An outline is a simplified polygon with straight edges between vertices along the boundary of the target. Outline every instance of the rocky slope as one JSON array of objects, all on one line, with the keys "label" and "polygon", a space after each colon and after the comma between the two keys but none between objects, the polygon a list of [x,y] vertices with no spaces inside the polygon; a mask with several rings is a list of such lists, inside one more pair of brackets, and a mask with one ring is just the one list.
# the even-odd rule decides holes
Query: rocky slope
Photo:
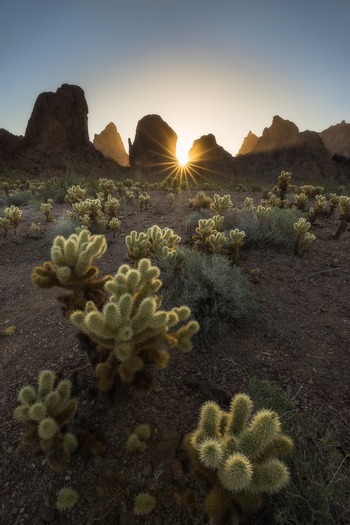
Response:
[{"label": "rocky slope", "polygon": [[125,150],[125,148],[119,133],[114,123],[110,122],[100,134],[95,134],[94,137],[93,144],[94,148],[102,153],[105,157],[110,158],[114,160],[120,165],[125,167],[129,165],[129,157]]}]

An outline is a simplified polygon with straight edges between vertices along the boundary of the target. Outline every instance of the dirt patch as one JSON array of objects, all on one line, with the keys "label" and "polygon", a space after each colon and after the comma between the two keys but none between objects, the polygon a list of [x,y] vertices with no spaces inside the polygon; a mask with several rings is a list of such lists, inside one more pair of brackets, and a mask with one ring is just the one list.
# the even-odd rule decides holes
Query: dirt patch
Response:
[{"label": "dirt patch", "polygon": [[[252,377],[268,380],[278,385],[290,396],[295,396],[299,410],[312,413],[325,431],[330,428],[344,452],[350,452],[350,435],[348,423],[350,414],[350,356],[349,352],[350,326],[349,287],[350,283],[350,236],[348,231],[337,242],[331,237],[336,229],[336,219],[322,219],[311,228],[318,240],[304,259],[276,249],[245,250],[241,265],[243,271],[260,268],[259,278],[251,284],[261,309],[254,321],[237,323],[232,326],[228,335],[207,347],[195,347],[190,355],[173,352],[168,369],[156,373],[153,391],[138,393],[128,405],[115,408],[108,407],[91,395],[95,381],[87,359],[80,348],[74,327],[60,313],[55,290],[38,290],[32,286],[30,276],[33,267],[48,259],[51,242],[47,236],[30,236],[30,225],[41,213],[23,206],[23,222],[16,239],[11,236],[0,244],[1,283],[1,328],[15,324],[17,330],[12,337],[1,338],[1,389],[0,400],[2,429],[1,452],[2,502],[0,512],[0,522],[4,524],[60,524],[117,523],[154,523],[159,525],[188,523],[172,483],[188,476],[179,458],[164,459],[163,468],[158,468],[152,460],[152,452],[168,439],[177,440],[195,428],[200,405],[210,397],[224,404],[235,393],[242,391]],[[41,369],[53,369],[59,376],[75,378],[74,388],[79,401],[79,413],[85,416],[103,432],[108,447],[103,458],[74,457],[70,469],[61,475],[51,472],[40,455],[32,455],[29,449],[18,448],[22,428],[12,417],[20,387],[34,382]],[[191,213],[187,200],[196,192],[181,192],[172,211],[163,192],[151,192],[151,206],[141,214],[135,206],[123,204],[121,211],[121,230],[114,239],[108,234],[109,249],[98,265],[102,274],[115,272],[126,259],[124,236],[132,230],[143,231],[154,224],[173,228],[184,240],[186,236],[184,219]],[[149,424],[152,432],[148,450],[140,456],[127,456],[122,446],[135,426],[145,422]],[[159,503],[150,521],[131,517],[133,496],[142,490],[154,491]],[[63,486],[71,486],[80,493],[78,504],[70,513],[62,515],[55,509],[56,492]],[[259,203],[261,194],[231,194],[235,204],[240,205],[247,195]],[[63,215],[67,205],[54,205],[55,218]],[[125,488],[120,472],[133,472]]]}]

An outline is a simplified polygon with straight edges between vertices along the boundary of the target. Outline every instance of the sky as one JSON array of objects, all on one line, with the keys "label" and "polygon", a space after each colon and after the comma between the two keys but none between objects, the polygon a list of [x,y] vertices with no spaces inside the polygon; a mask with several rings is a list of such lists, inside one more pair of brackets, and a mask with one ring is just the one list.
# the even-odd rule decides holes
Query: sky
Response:
[{"label": "sky", "polygon": [[0,127],[18,135],[23,135],[37,96],[43,91],[55,91],[64,83],[79,85],[84,90],[89,109],[88,121],[90,140],[110,122],[115,122],[127,151],[129,137],[133,142],[138,121],[147,114],[159,114],[178,135],[178,156],[183,159],[195,139],[210,133],[215,135],[217,143],[235,156],[249,130],[260,136],[264,128],[270,126],[274,115],[293,121],[301,130],[321,131],[343,120],[350,122],[350,0],[60,0],[0,0]]}]

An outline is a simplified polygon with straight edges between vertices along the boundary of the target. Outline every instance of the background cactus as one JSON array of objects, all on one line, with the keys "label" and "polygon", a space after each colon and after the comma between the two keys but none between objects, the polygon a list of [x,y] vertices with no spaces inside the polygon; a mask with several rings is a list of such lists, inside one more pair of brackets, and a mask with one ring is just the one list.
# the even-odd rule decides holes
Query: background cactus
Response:
[{"label": "background cactus", "polygon": [[83,230],[78,234],[72,234],[66,240],[63,236],[58,236],[54,239],[51,251],[51,261],[47,261],[41,266],[34,268],[32,275],[32,280],[33,284],[40,288],[49,288],[53,286],[57,286],[65,288],[72,291],[71,295],[61,297],[62,302],[65,304],[64,311],[68,313],[79,307],[83,308],[87,300],[92,300],[101,305],[104,299],[103,285],[110,279],[110,275],[98,280],[98,269],[92,264],[94,259],[102,256],[105,251],[107,246],[105,237],[101,235],[91,235],[89,231]]},{"label": "background cactus", "polygon": [[[157,293],[162,284],[159,278],[160,270],[147,259],[142,259],[138,264],[137,269],[132,269],[126,264],[121,266],[115,276],[105,284],[105,289],[110,295],[101,312],[92,301],[87,303],[84,311],[76,311],[70,317],[73,324],[97,344],[98,362],[95,369],[98,380],[98,386],[101,393],[112,392],[115,385],[115,378],[119,375],[122,382],[137,385],[149,381],[150,375],[145,368],[148,364],[154,364],[159,368],[166,368],[169,358],[168,349],[176,347],[184,351],[190,351],[192,347],[191,337],[200,329],[198,323],[193,321],[183,324],[190,316],[190,308],[183,306],[167,311],[158,310],[159,300]],[[175,330],[177,324],[183,325]]]},{"label": "background cactus", "polygon": [[283,202],[285,199],[286,193],[291,180],[291,174],[290,172],[282,171],[280,175],[278,177],[278,188],[280,193],[280,197]]},{"label": "background cactus", "polygon": [[46,457],[47,464],[54,470],[63,471],[68,467],[72,453],[76,450],[78,444],[75,435],[68,431],[68,426],[77,409],[77,401],[70,397],[71,383],[67,380],[62,380],[55,386],[57,379],[55,373],[49,370],[42,370],[37,379],[37,390],[31,386],[25,386],[19,391],[18,398],[20,405],[15,409],[14,417],[18,422],[26,424],[29,428],[21,439],[22,443],[28,445],[39,445]]},{"label": "background cactus", "polygon": [[17,233],[17,229],[19,225],[20,221],[22,217],[22,211],[17,207],[13,205],[9,206],[11,207],[6,207],[4,210],[4,218],[8,220],[12,226],[15,234]]},{"label": "background cactus", "polygon": [[316,239],[315,235],[308,232],[309,228],[311,227],[311,223],[304,218],[300,218],[294,225],[295,235],[296,233],[294,248],[294,255],[302,256],[307,250],[312,242]]},{"label": "background cactus", "polygon": [[338,228],[334,236],[335,239],[338,239],[342,233],[346,231],[347,225],[350,221],[350,197],[342,196],[341,196],[339,200],[339,216],[340,220]]},{"label": "background cactus", "polygon": [[211,201],[210,197],[207,196],[204,191],[200,191],[194,198],[190,199],[189,200],[189,206],[194,208],[201,209],[201,208],[206,209],[210,207],[212,201]]},{"label": "background cactus", "polygon": [[218,194],[214,194],[213,201],[210,205],[210,209],[218,214],[222,213],[232,208],[233,204],[231,200],[230,195],[219,196]]},{"label": "background cactus", "polygon": [[79,498],[78,492],[69,487],[63,487],[58,493],[56,501],[56,508],[61,512],[68,510],[69,510],[74,507],[77,502]]},{"label": "background cactus", "polygon": [[186,437],[186,447],[190,458],[192,475],[203,487],[206,492],[204,507],[212,525],[225,525],[229,523],[239,524],[243,515],[256,510],[262,505],[262,493],[274,494],[286,485],[289,479],[289,471],[285,464],[277,458],[290,454],[293,448],[293,441],[282,433],[281,426],[277,413],[269,410],[261,410],[252,417],[253,403],[246,394],[238,394],[232,398],[229,411],[224,411],[214,402],[206,402],[201,408],[199,422],[195,431]]}]

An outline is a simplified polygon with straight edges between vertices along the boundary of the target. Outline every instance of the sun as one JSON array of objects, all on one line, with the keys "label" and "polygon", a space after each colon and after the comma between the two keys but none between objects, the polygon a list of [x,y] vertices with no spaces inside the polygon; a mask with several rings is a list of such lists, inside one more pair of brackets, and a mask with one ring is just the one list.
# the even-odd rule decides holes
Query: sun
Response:
[{"label": "sun", "polygon": [[189,160],[188,155],[188,154],[190,147],[189,142],[184,140],[179,139],[177,142],[176,152],[176,156],[178,160],[180,167],[185,167]]}]

